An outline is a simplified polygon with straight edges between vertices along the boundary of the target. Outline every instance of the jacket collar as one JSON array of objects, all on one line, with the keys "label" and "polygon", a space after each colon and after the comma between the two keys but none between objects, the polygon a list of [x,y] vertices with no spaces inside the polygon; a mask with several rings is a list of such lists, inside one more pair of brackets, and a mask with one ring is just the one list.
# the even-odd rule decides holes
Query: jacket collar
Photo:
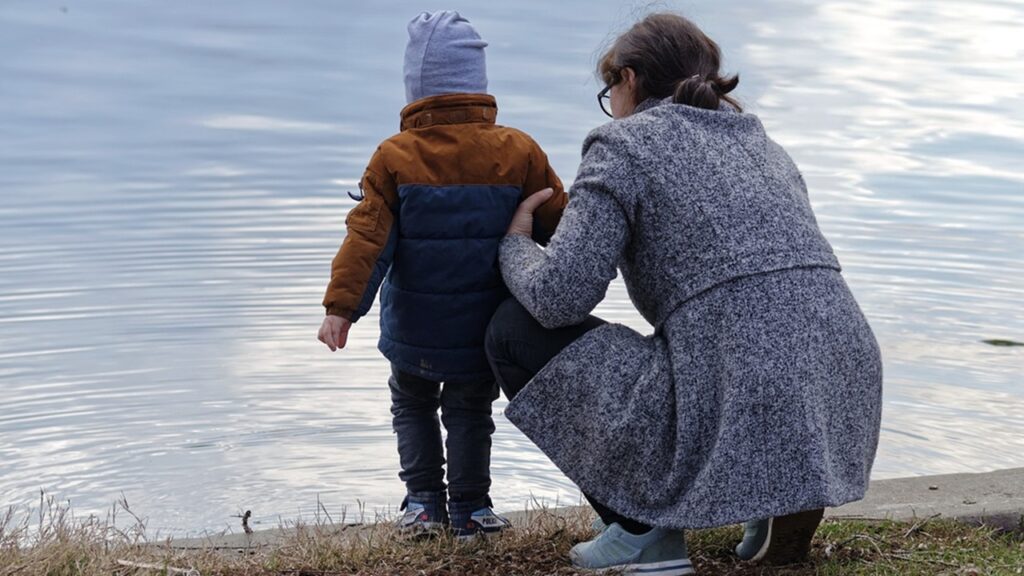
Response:
[{"label": "jacket collar", "polygon": [[406,106],[401,112],[401,122],[400,127],[402,131],[414,128],[422,128],[435,125],[471,123],[475,122],[493,124],[497,114],[497,105],[494,97],[487,94],[450,94],[420,99]]},{"label": "jacket collar", "polygon": [[[673,97],[671,96],[661,99],[652,97],[645,100],[637,105],[633,111],[634,114],[648,110],[655,107],[673,103]],[[738,112],[731,104],[729,104],[726,100],[722,99],[719,104],[718,111]]]},{"label": "jacket collar", "polygon": [[633,115],[661,105],[671,103],[672,101],[672,96],[662,99],[656,98],[654,97],[648,98],[636,105],[632,113]]}]

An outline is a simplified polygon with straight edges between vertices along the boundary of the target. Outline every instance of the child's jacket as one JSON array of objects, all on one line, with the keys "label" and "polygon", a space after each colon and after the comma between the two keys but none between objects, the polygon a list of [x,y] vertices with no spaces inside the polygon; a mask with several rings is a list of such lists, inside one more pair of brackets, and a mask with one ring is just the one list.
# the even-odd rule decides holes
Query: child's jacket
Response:
[{"label": "child's jacket", "polygon": [[383,279],[379,349],[399,370],[434,380],[486,378],[491,374],[483,349],[485,330],[494,310],[509,295],[497,265],[498,246],[521,199],[549,186],[557,192],[535,212],[533,237],[545,244],[555,229],[568,198],[541,148],[524,132],[494,124],[497,111],[494,97],[482,94],[453,94],[422,99],[405,107],[401,114],[401,132],[383,142],[373,156],[359,185],[364,197],[347,215],[347,235],[332,264],[332,276],[323,302],[328,314],[342,316],[354,322],[367,312]]}]

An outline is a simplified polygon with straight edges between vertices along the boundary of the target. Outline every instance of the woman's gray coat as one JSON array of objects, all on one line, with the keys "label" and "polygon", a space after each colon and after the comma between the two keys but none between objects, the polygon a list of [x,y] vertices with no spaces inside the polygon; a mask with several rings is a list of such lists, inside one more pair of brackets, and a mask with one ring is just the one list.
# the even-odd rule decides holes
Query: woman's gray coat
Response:
[{"label": "woman's gray coat", "polygon": [[655,330],[649,337],[621,325],[608,325],[589,332],[554,358],[507,407],[506,414],[580,489],[627,517],[662,527],[706,527],[842,504],[864,496],[876,449],[880,424],[882,371],[878,346],[866,321],[839,272],[840,266],[815,221],[802,177],[788,155],[766,135],[757,117],[725,108],[715,111],[650,100],[631,116],[600,127],[590,134],[564,216],[546,251],[524,236],[506,236],[500,248],[500,266],[510,291],[543,326],[551,328],[579,323],[603,299],[608,285],[620,268],[634,305]]}]

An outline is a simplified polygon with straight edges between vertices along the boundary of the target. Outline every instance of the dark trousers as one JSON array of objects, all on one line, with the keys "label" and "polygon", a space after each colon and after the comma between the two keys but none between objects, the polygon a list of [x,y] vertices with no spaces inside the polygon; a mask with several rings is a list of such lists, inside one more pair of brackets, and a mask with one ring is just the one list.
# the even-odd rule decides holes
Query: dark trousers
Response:
[{"label": "dark trousers", "polygon": [[[468,502],[487,497],[491,483],[490,474],[491,436],[495,429],[491,414],[491,405],[500,393],[493,378],[471,381],[450,381],[441,383],[402,372],[393,366],[389,382],[392,400],[393,428],[397,436],[401,470],[399,477],[405,483],[409,496],[431,500],[447,489],[452,502]],[[447,448],[448,486],[444,481],[445,452]],[[447,440],[442,448],[441,422],[447,432]]]},{"label": "dark trousers", "polygon": [[[542,327],[516,299],[510,298],[499,307],[491,321],[486,337],[486,352],[498,382],[509,401],[553,358],[566,347],[590,330],[606,324],[605,320],[589,315],[581,324],[550,330]],[[584,494],[590,504],[606,524],[617,523],[628,531],[637,534],[647,532],[651,527],[618,514],[585,493]]]}]

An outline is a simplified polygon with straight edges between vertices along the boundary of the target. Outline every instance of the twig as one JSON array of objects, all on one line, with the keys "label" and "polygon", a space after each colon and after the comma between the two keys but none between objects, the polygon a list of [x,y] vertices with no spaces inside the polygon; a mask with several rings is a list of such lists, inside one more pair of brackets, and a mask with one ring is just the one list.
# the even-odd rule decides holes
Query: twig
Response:
[{"label": "twig", "polygon": [[941,514],[937,513],[929,517],[919,521],[915,523],[904,533],[903,538],[907,538],[913,534],[918,531],[928,522],[932,520],[941,516]]},{"label": "twig", "polygon": [[185,569],[153,564],[142,563],[124,560],[117,560],[116,564],[123,566],[136,569],[155,570],[165,571],[168,574],[181,574],[185,576],[201,576],[198,570],[193,568]]},{"label": "twig", "polygon": [[27,566],[24,564],[6,569],[3,573],[4,576],[12,576],[17,573],[23,571]]},{"label": "twig", "polygon": [[941,565],[944,566],[957,568],[961,567],[961,564],[953,563],[935,559],[925,558],[916,558],[906,555],[896,553],[892,553],[887,555],[889,557],[904,561],[915,562],[923,562]]},{"label": "twig", "polygon": [[878,544],[878,540],[870,535],[862,534],[856,534],[837,544],[835,548],[840,548],[856,540],[868,540],[872,544],[879,555],[884,557],[885,555]]},{"label": "twig", "polygon": [[[135,534],[131,541],[137,543],[140,539],[144,542],[148,542],[145,532],[146,522],[131,510],[123,490],[121,493],[121,499],[118,503],[126,513],[130,515],[135,521],[135,526],[131,527]],[[129,539],[128,533],[117,529],[115,525],[114,529],[127,540]]]},{"label": "twig", "polygon": [[317,495],[317,503],[319,507],[324,513],[327,516],[329,523],[333,525],[334,523],[333,519],[320,499],[319,492]]}]

